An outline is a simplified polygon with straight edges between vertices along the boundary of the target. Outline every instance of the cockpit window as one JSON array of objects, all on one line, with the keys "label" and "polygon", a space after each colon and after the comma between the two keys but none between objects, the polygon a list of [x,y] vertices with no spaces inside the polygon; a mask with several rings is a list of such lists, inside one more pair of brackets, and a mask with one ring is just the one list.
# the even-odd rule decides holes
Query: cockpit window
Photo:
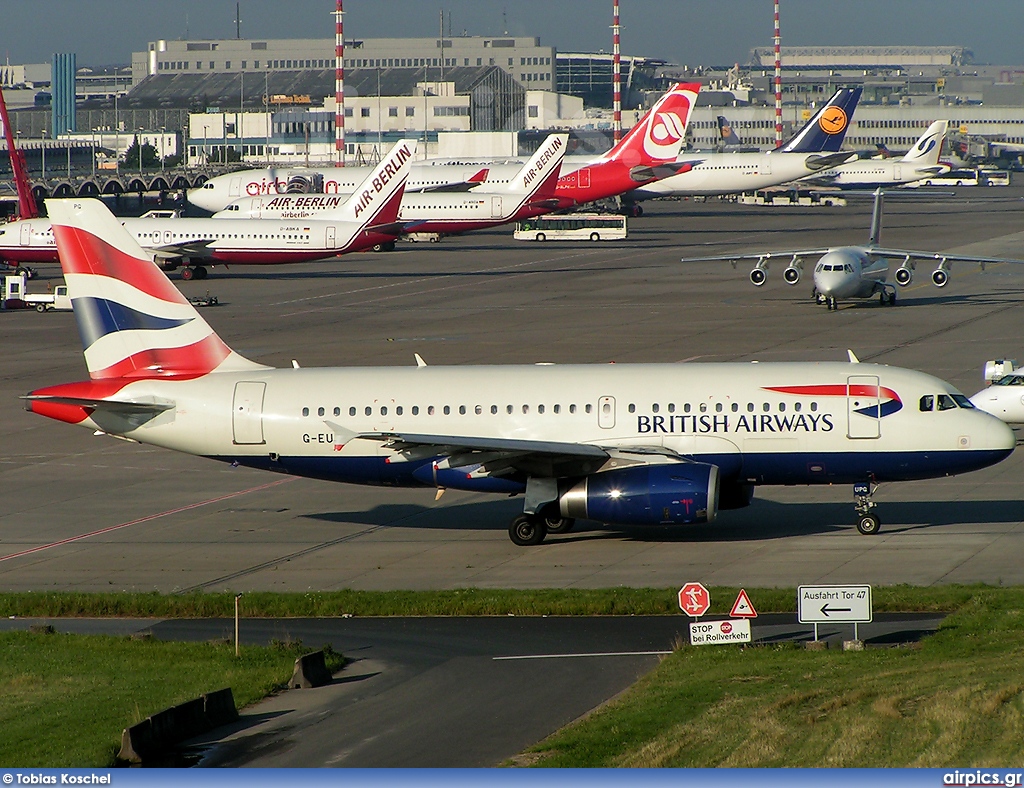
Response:
[{"label": "cockpit window", "polygon": [[955,409],[957,404],[953,397],[947,394],[938,394],[937,409],[940,411]]},{"label": "cockpit window", "polygon": [[953,394],[952,396],[954,400],[960,408],[967,409],[973,409],[974,407],[973,403],[966,396],[962,394]]},{"label": "cockpit window", "polygon": [[1018,375],[1009,375],[1003,377],[1000,379],[993,382],[992,385],[1003,386],[1024,386],[1024,376]]},{"label": "cockpit window", "polygon": [[925,412],[931,412],[934,408],[934,395],[925,395],[920,398],[919,407],[920,411]]},{"label": "cockpit window", "polygon": [[843,270],[847,272],[848,273],[853,273],[853,269],[852,265],[848,264],[845,264]]}]

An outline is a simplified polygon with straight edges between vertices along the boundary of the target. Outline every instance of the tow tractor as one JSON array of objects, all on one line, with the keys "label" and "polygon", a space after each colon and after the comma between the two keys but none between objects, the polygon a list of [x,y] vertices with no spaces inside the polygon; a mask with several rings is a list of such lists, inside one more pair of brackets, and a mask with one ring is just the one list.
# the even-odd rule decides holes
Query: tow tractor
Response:
[{"label": "tow tractor", "polygon": [[72,311],[72,305],[66,284],[57,285],[50,293],[30,294],[26,292],[26,274],[17,274],[4,276],[3,291],[0,295],[0,307],[7,309],[34,309],[41,313],[48,311]]}]

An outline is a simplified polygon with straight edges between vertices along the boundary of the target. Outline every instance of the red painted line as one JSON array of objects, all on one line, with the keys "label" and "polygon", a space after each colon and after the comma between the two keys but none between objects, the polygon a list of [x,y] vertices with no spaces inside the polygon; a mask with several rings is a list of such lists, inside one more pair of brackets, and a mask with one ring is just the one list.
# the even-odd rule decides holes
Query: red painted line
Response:
[{"label": "red painted line", "polygon": [[32,554],[124,528],[154,520],[234,498],[250,493],[265,490],[289,482],[295,481],[295,477],[290,477],[229,494],[165,511],[79,535],[12,554],[0,557],[0,562]]}]

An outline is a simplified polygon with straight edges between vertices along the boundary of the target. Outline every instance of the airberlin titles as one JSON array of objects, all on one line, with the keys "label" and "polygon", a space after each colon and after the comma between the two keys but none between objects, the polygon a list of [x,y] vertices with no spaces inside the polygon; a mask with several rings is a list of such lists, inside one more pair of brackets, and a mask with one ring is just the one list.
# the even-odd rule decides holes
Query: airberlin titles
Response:
[{"label": "airberlin titles", "polygon": [[412,153],[407,145],[403,145],[391,152],[389,160],[379,174],[373,178],[371,184],[374,194],[364,188],[354,209],[354,215],[357,219],[362,212],[371,204],[375,195],[380,193],[386,185],[399,171],[403,163],[411,158]]},{"label": "airberlin titles", "polygon": [[555,136],[554,140],[537,160],[536,165],[532,167],[523,176],[523,185],[524,189],[528,188],[536,178],[545,173],[546,166],[563,146],[563,141],[562,137]]}]

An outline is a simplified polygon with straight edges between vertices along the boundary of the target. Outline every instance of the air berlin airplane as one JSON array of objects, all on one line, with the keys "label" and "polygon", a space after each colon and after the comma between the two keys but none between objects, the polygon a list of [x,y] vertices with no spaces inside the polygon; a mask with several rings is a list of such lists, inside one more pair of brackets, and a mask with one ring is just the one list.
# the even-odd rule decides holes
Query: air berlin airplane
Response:
[{"label": "air berlin airplane", "polygon": [[[979,410],[951,385],[924,373],[881,365],[848,363],[645,364],[273,369],[239,356],[226,345],[98,200],[47,200],[85,354],[90,380],[39,389],[26,396],[28,408],[41,415],[144,443],[265,470],[334,481],[387,486],[414,486],[524,495],[524,513],[513,520],[508,531],[516,545],[538,545],[548,533],[565,533],[579,517],[612,524],[687,524],[713,521],[719,509],[747,506],[755,484],[853,484],[860,532],[876,534],[880,523],[871,497],[876,483],[947,476],[993,465],[1014,451],[1014,434],[1001,420]],[[930,407],[936,399],[954,403],[948,408]]]}]

